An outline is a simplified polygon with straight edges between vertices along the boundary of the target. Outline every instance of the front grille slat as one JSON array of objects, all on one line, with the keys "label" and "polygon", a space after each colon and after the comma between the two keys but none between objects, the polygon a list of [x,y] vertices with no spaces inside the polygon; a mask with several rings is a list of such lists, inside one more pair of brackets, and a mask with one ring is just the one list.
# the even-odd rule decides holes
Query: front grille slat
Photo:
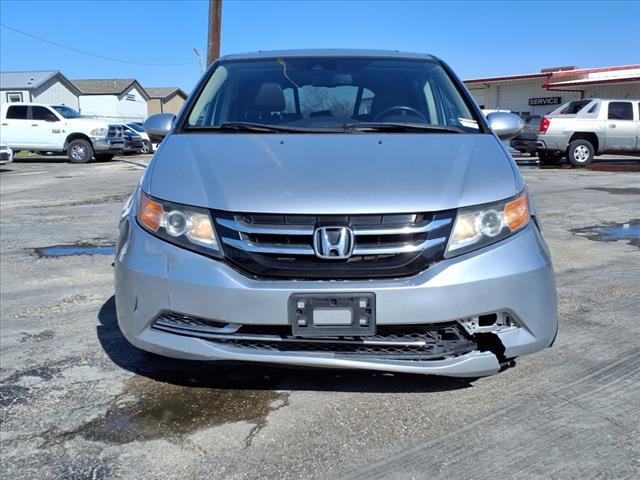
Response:
[{"label": "front grille slat", "polygon": [[412,225],[381,227],[355,227],[353,228],[355,236],[364,235],[408,235],[420,233],[426,233],[447,225],[452,222],[450,218],[422,222],[421,224]]},{"label": "front grille slat", "polygon": [[425,250],[444,243],[447,238],[441,237],[439,238],[424,240],[423,242],[411,244],[412,243],[396,244],[391,244],[383,246],[356,246],[354,250],[354,255],[373,255],[396,254],[417,252]]},{"label": "front grille slat", "polygon": [[257,225],[246,223],[241,220],[236,219],[234,220],[222,218],[217,218],[217,223],[233,230],[243,233],[251,234],[272,235],[294,236],[299,235],[313,235],[313,226],[301,226],[297,227],[293,226],[263,225]]},{"label": "front grille slat", "polygon": [[277,244],[259,244],[243,239],[235,239],[226,237],[222,237],[222,241],[226,244],[245,251],[249,252],[267,254],[292,255],[315,255],[312,246]]},{"label": "front grille slat", "polygon": [[[259,278],[324,279],[345,279],[399,277],[416,274],[443,258],[444,251],[455,217],[455,211],[432,213],[364,214],[353,215],[255,214],[212,211],[219,237],[223,245],[226,260],[246,273]],[[346,259],[324,259],[316,256],[313,238],[315,229],[322,226],[348,226],[354,233],[354,248],[351,256]]]}]

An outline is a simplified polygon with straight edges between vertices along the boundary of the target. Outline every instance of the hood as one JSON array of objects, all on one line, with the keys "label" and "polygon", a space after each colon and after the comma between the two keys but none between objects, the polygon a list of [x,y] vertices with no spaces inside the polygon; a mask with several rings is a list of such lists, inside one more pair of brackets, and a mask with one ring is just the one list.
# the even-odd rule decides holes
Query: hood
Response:
[{"label": "hood", "polygon": [[171,135],[164,140],[149,173],[145,189],[158,198],[185,204],[235,212],[259,213],[342,214],[435,211],[491,202],[516,195],[516,180],[509,158],[494,136],[487,134],[271,134],[210,134],[192,133]]},{"label": "hood", "polygon": [[63,120],[68,124],[74,125],[79,128],[98,128],[102,127],[107,128],[111,123],[107,121],[98,119],[88,118],[73,118]]}]

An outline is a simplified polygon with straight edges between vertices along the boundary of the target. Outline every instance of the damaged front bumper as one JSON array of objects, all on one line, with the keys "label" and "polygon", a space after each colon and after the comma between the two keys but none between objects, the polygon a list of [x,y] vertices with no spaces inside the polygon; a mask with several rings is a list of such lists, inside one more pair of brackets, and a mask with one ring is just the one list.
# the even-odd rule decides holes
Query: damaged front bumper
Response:
[{"label": "damaged front bumper", "polygon": [[[116,259],[116,301],[119,325],[126,338],[137,347],[162,355],[181,359],[241,361],[316,367],[346,368],[470,377],[495,374],[507,360],[548,347],[557,332],[557,305],[554,275],[548,250],[534,222],[511,238],[475,252],[442,261],[414,277],[368,281],[268,281],[249,278],[223,263],[167,243],[144,232],[132,216],[126,219]],[[431,329],[435,327],[456,326],[468,343],[437,342],[446,335],[429,337],[421,348],[414,346],[421,355],[402,355],[403,351],[390,350],[385,346],[369,349],[356,345],[351,349],[313,346],[318,342],[307,341],[305,347],[291,346],[287,305],[292,293],[374,293],[376,300],[376,322],[380,332],[393,328]],[[206,328],[174,328],[158,321],[169,313],[204,322]],[[247,339],[238,338],[243,327],[253,331]],[[280,339],[257,337],[255,331]]]}]

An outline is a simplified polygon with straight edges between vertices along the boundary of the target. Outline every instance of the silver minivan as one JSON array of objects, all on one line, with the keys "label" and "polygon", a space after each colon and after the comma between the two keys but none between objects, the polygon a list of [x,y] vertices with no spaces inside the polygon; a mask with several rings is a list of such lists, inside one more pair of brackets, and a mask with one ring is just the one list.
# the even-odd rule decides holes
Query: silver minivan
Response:
[{"label": "silver minivan", "polygon": [[445,63],[430,55],[379,51],[314,50],[266,52],[222,57],[209,68],[177,117],[164,113],[148,118],[144,127],[154,141],[163,140],[122,213],[115,267],[117,312],[120,328],[132,345],[163,356],[208,361],[233,361],[475,377],[494,374],[520,356],[550,347],[557,333],[556,287],[549,251],[541,233],[534,205],[516,165],[501,142],[519,134],[523,121],[510,113],[493,113],[486,120],[464,86]]}]

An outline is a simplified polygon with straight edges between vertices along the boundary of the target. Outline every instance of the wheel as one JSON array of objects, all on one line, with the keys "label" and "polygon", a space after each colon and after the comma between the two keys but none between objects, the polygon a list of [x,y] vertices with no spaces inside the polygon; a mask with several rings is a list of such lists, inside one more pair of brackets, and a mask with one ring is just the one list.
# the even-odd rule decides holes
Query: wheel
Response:
[{"label": "wheel", "polygon": [[114,156],[114,154],[95,154],[95,157],[97,161],[110,161]]},{"label": "wheel", "polygon": [[77,139],[70,142],[67,149],[68,156],[70,163],[86,163],[90,161],[93,156],[93,149],[89,141],[82,139]]},{"label": "wheel", "polygon": [[567,156],[569,162],[576,167],[583,167],[588,165],[592,162],[595,152],[593,145],[588,140],[578,139],[569,144]]},{"label": "wheel", "polygon": [[153,147],[150,141],[144,140],[142,150],[141,148],[140,153],[145,154],[149,154],[153,153]]},{"label": "wheel", "polygon": [[561,162],[563,155],[561,154],[542,150],[537,152],[541,164],[548,165],[557,165]]}]

